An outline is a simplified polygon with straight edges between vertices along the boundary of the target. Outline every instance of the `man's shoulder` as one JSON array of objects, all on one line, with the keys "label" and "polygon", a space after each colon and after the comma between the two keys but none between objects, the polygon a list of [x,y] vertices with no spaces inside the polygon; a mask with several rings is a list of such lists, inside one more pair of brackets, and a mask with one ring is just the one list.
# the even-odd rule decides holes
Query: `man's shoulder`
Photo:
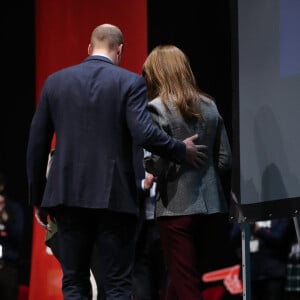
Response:
[{"label": "man's shoulder", "polygon": [[[63,80],[66,78],[78,78],[78,76],[82,76],[84,74],[89,74],[94,72],[97,73],[97,67],[87,68],[86,62],[92,61],[87,59],[86,59],[80,63],[63,68],[56,71],[49,75],[47,79],[48,82],[55,82]],[[106,72],[110,74],[109,76],[116,78],[121,79],[123,78],[126,82],[131,83],[129,82],[139,85],[145,85],[145,79],[139,74],[132,71],[116,65],[105,62],[105,68]],[[99,64],[98,64],[101,69]]]},{"label": "man's shoulder", "polygon": [[58,78],[62,76],[64,76],[68,73],[72,72],[80,66],[80,64],[76,64],[76,65],[67,66],[63,68],[57,70],[48,75],[47,80],[52,80],[56,78]]},{"label": "man's shoulder", "polygon": [[144,79],[141,75],[135,72],[130,70],[123,67],[114,65],[115,68],[120,72],[127,76],[138,79]]},{"label": "man's shoulder", "polygon": [[141,89],[146,89],[146,83],[144,77],[134,72],[121,67],[116,66],[117,69],[118,67],[118,70],[120,78],[123,78],[123,81],[127,83],[129,85],[136,88]]}]

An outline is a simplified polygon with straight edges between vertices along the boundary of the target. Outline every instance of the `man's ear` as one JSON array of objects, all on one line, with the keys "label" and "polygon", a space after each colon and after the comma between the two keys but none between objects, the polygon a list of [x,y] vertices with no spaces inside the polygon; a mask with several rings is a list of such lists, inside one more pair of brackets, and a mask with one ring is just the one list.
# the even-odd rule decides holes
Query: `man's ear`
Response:
[{"label": "man's ear", "polygon": [[118,48],[117,52],[118,56],[122,55],[123,49],[124,44],[120,44],[118,47]]},{"label": "man's ear", "polygon": [[93,48],[91,44],[89,44],[88,47],[88,55],[91,55],[93,50]]}]

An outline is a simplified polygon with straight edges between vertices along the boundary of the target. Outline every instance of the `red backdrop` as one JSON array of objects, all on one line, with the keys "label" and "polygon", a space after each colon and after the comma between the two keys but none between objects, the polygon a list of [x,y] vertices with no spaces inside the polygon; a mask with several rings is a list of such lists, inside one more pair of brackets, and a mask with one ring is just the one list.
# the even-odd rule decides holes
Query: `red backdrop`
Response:
[{"label": "red backdrop", "polygon": [[[111,23],[119,26],[124,35],[125,45],[121,66],[141,74],[141,68],[147,54],[147,0],[141,0],[35,0],[35,9],[36,59],[36,104],[45,79],[49,74],[63,67],[81,62],[87,55],[87,49],[92,29],[102,23]],[[58,263],[53,255],[49,254],[44,243],[45,233],[34,219],[33,226],[32,258],[29,293],[29,300],[61,300],[61,271]]]}]

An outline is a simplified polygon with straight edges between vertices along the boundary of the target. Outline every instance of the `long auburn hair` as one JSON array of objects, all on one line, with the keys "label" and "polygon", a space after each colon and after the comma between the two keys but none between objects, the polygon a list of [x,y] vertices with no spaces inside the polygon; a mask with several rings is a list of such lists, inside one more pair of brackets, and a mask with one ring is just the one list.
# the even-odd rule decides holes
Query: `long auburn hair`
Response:
[{"label": "long auburn hair", "polygon": [[147,96],[150,101],[159,96],[166,108],[169,109],[168,104],[171,100],[179,110],[184,119],[188,119],[189,120],[202,117],[199,102],[201,99],[201,95],[209,96],[201,91],[198,87],[188,59],[184,52],[174,45],[158,45],[150,53],[143,64],[142,73],[145,79],[147,86]]}]

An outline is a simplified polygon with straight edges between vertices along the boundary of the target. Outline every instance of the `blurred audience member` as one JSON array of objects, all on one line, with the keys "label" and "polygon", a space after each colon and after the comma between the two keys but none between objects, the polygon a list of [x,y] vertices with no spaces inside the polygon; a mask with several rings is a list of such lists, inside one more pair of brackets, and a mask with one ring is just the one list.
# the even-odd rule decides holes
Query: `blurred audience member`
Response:
[{"label": "blurred audience member", "polygon": [[[286,285],[285,286],[286,296],[285,300],[299,300],[300,298],[300,242],[297,237],[296,230],[295,231],[293,240],[290,251],[288,256],[287,269]],[[300,227],[299,229],[300,222],[300,218],[299,216],[296,220],[295,225],[299,231],[300,233]]]},{"label": "blurred audience member", "polygon": [[19,276],[20,251],[23,234],[24,222],[24,213],[21,204],[10,198],[5,191],[6,179],[4,174],[0,172],[0,300],[16,300],[18,296]]},{"label": "blurred audience member", "polygon": [[138,146],[134,155],[135,168],[137,185],[139,193],[140,205],[140,221],[137,232],[137,240],[133,276],[134,300],[157,300],[162,299],[167,275],[160,242],[160,237],[158,224],[155,216],[156,200],[155,196],[156,190],[155,176],[146,172],[143,166],[143,160],[144,156],[151,155],[150,153]]},{"label": "blurred audience member", "polygon": [[[291,237],[291,220],[283,218],[256,222],[250,225],[251,230],[250,245],[250,256],[251,290],[251,300],[284,300],[284,290],[286,278],[286,266]],[[232,231],[232,239],[236,245],[240,245],[237,248],[240,253],[241,260],[241,243],[240,224],[234,224]]]}]

